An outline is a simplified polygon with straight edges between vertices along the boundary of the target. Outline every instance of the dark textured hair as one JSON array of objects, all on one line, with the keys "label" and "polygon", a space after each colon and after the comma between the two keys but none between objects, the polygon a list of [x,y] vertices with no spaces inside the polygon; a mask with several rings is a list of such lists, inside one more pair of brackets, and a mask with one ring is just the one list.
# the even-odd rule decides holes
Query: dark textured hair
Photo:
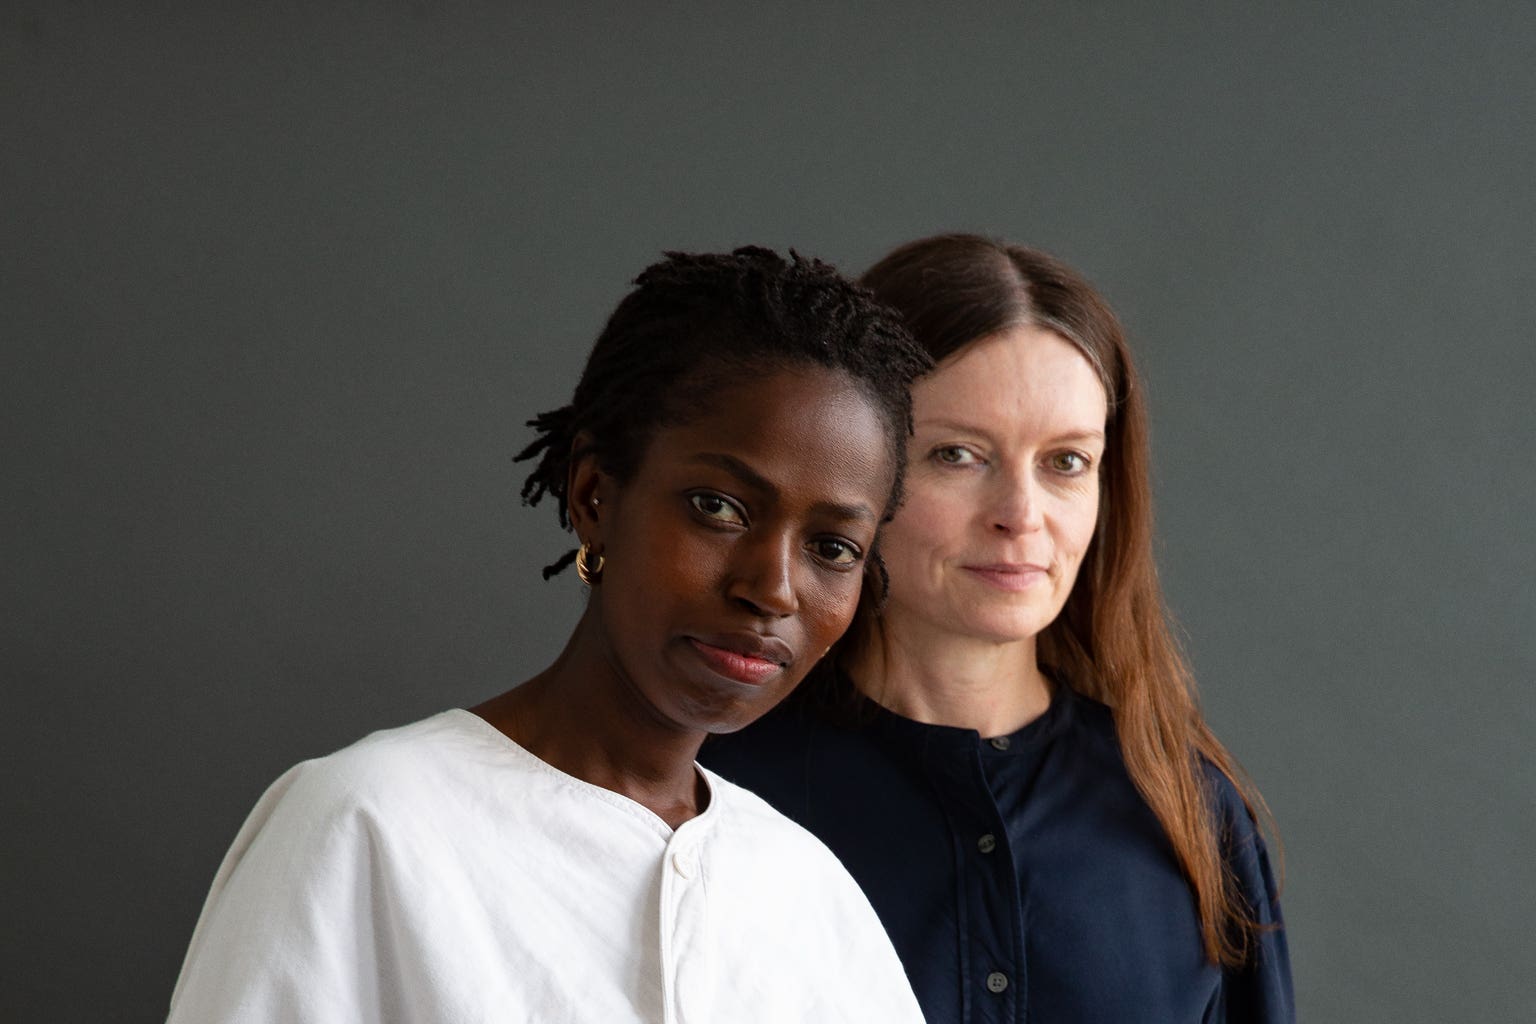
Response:
[{"label": "dark textured hair", "polygon": [[[860,281],[878,298],[899,310],[918,343],[938,362],[985,337],[1025,324],[1050,330],[1076,347],[1094,368],[1108,399],[1105,454],[1101,463],[1099,516],[1093,540],[1062,612],[1037,638],[1039,664],[1055,677],[1113,710],[1119,744],[1130,776],[1162,824],[1196,898],[1207,959],[1232,965],[1243,960],[1256,923],[1224,866],[1219,828],[1202,761],[1228,777],[1271,833],[1273,824],[1260,796],[1204,722],[1191,675],[1170,628],[1154,564],[1149,445],[1144,397],[1120,323],[1087,280],[1049,254],[972,235],[955,234],[927,238],[899,247],[869,269]],[[879,627],[862,605],[847,643]]]},{"label": "dark textured hair", "polygon": [[[792,367],[818,367],[846,374],[884,420],[896,479],[882,519],[888,519],[900,500],[911,421],[910,383],[932,366],[929,357],[915,345],[897,315],[825,263],[790,252],[788,260],[763,247],[742,247],[728,254],[666,253],[663,260],[646,268],[614,311],[594,344],[570,403],[527,421],[538,435],[514,460],[538,459],[521,490],[524,503],[535,506],[546,494],[555,499],[560,526],[569,528],[565,498],[570,466],[576,459],[593,453],[604,470],[621,482],[632,477],[656,428],[686,422],[690,413],[716,385],[743,372]],[[543,570],[546,580],[574,560],[574,549]],[[883,568],[874,552],[869,564],[883,577]]]}]

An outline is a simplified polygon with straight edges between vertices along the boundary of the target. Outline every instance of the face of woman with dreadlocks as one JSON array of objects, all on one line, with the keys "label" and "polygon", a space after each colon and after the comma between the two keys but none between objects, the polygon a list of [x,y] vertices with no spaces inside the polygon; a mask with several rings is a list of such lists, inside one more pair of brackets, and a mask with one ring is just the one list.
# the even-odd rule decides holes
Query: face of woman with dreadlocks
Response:
[{"label": "face of woman with dreadlocks", "polygon": [[746,726],[786,696],[845,629],[855,612],[867,559],[893,486],[895,467],[882,414],[845,374],[825,370],[780,368],[714,390],[684,423],[657,428],[632,476],[621,482],[603,472],[590,455],[577,464],[570,493],[577,532],[604,561],[590,598],[615,676],[642,709],[659,723],[687,731],[728,732]]}]

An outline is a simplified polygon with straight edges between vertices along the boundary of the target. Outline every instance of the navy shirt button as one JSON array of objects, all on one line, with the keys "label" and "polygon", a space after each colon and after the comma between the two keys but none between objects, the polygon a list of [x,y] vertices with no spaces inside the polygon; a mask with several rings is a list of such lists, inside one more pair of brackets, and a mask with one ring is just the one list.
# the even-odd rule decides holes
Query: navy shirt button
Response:
[{"label": "navy shirt button", "polygon": [[992,738],[989,742],[996,749],[1002,751],[1009,749],[1011,741],[1009,736],[1000,736]]},{"label": "navy shirt button", "polygon": [[986,979],[986,986],[989,992],[996,994],[1002,992],[1008,987],[1009,979],[1004,973],[995,971],[989,974]]},{"label": "navy shirt button", "polygon": [[980,852],[984,854],[992,853],[996,846],[996,838],[991,834],[984,834],[977,840],[977,847]]}]

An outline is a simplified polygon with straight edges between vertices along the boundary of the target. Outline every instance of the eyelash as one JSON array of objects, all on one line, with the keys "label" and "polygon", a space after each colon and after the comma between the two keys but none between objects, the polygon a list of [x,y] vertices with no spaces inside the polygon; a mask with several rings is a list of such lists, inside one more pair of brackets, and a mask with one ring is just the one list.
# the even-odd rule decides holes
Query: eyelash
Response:
[{"label": "eyelash", "polygon": [[[978,454],[962,445],[951,444],[938,446],[931,452],[931,458],[942,465],[959,466],[978,464],[984,461]],[[959,453],[970,457],[970,461],[963,461],[944,457],[945,453]]]},{"label": "eyelash", "polygon": [[[746,516],[744,510],[733,501],[721,495],[709,492],[698,492],[688,496],[690,504],[695,510],[708,519],[717,522],[730,522],[730,520],[722,518],[717,514],[721,511],[728,509],[734,513],[736,519],[742,525],[746,525]],[[713,513],[702,506],[706,503],[714,503],[722,506]]]},{"label": "eyelash", "polygon": [[[744,527],[748,524],[745,511],[735,502],[725,496],[711,492],[698,492],[688,495],[689,505],[709,522]],[[838,571],[846,571],[860,564],[865,556],[859,546],[843,538],[823,537],[814,539],[807,545],[817,559]],[[835,546],[851,556],[845,561],[840,561],[836,555],[827,555],[822,549],[828,546]],[[719,513],[729,509],[734,515],[734,519],[722,518]],[[705,505],[715,506],[713,512],[706,509]]]},{"label": "eyelash", "polygon": [[[1074,451],[1053,453],[1049,458],[1054,471],[1071,476],[1078,476],[1088,473],[1093,467],[1093,460],[1083,453]],[[1075,468],[1061,468],[1055,465],[1056,461],[1063,458],[1074,459],[1080,464]]]},{"label": "eyelash", "polygon": [[[1075,451],[1052,452],[1046,459],[1047,465],[1052,471],[1068,476],[1080,476],[1090,471],[1094,465],[1093,459],[1084,453]],[[985,464],[986,460],[969,448],[958,444],[937,446],[930,454],[930,458],[941,465],[957,467]],[[1079,464],[1075,467],[1063,467],[1057,464],[1060,459],[1074,459]],[[970,457],[964,460],[945,457],[946,453],[958,453]]]},{"label": "eyelash", "polygon": [[846,561],[840,561],[834,556],[830,557],[820,551],[812,552],[821,560],[839,571],[845,571],[859,565],[863,560],[863,552],[855,545],[848,541],[835,538],[823,538],[812,541],[812,548],[833,545],[846,551],[849,557]]}]

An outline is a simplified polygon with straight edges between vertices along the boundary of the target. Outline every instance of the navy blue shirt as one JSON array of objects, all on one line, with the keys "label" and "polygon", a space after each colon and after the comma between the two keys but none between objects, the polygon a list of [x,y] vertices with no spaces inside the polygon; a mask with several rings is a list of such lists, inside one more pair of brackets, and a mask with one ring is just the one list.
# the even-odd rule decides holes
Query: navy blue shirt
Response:
[{"label": "navy blue shirt", "polygon": [[708,741],[700,759],[722,775],[755,791],[822,839],[862,885],[896,946],[929,1024],[1195,1022],[1289,1022],[1294,1020],[1288,953],[1265,846],[1234,786],[1213,770],[1226,859],[1257,919],[1268,924],[1247,967],[1226,970],[1205,961],[1194,897],[1160,824],[1132,784],[1117,744],[1110,710],[1059,685],[1048,712],[1011,735],[984,739],[975,730],[920,724],[870,703],[844,723],[794,700],[741,733]]}]

